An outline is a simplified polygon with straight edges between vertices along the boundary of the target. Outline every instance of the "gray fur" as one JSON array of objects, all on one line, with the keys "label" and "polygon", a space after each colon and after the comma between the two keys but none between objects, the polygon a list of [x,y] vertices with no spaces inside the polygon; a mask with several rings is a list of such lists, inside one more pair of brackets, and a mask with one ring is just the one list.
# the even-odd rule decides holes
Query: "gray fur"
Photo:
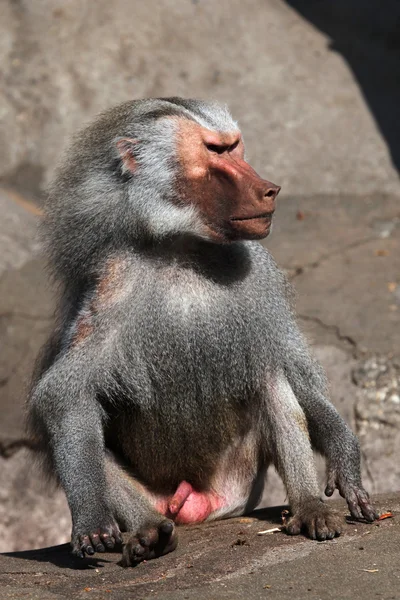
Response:
[{"label": "gray fur", "polygon": [[[73,543],[75,552],[90,547],[81,540],[95,530],[118,539],[118,526],[135,534],[145,527],[169,528],[141,492],[142,483],[155,493],[171,494],[184,479],[200,490],[208,490],[223,455],[239,440],[250,440],[250,467],[237,460],[235,478],[248,481],[249,495],[242,511],[253,509],[261,492],[258,475],[274,462],[285,483],[293,509],[313,537],[332,537],[338,530],[330,512],[321,529],[312,531],[315,515],[322,515],[310,445],[327,457],[329,486],[340,488],[355,516],[374,517],[367,495],[361,486],[359,448],[355,437],[327,399],[324,379],[295,323],[288,284],[269,253],[256,242],[214,243],[201,238],[199,216],[194,209],[180,207],[173,181],[178,166],[174,148],[175,117],[191,119],[208,128],[231,131],[237,128],[226,109],[214,104],[173,98],[129,102],[108,112],[77,136],[52,186],[47,204],[44,233],[53,273],[62,286],[58,325],[38,368],[29,403],[31,429],[42,441],[49,463],[66,492],[73,519]],[[118,139],[139,139],[136,155],[139,166],[137,176],[125,172],[115,147]],[[95,299],[109,260],[117,260],[115,296]],[[84,321],[82,340],[74,342]],[[127,479],[120,465],[131,475]]]}]

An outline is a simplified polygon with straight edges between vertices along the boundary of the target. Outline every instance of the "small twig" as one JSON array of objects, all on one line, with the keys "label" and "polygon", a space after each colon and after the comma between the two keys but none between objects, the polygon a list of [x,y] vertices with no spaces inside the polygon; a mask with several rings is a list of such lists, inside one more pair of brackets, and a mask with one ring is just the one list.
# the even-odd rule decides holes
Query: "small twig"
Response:
[{"label": "small twig", "polygon": [[261,535],[272,534],[277,532],[281,532],[282,530],[282,528],[280,527],[273,527],[275,528],[268,529],[263,531],[257,532],[257,535]]}]

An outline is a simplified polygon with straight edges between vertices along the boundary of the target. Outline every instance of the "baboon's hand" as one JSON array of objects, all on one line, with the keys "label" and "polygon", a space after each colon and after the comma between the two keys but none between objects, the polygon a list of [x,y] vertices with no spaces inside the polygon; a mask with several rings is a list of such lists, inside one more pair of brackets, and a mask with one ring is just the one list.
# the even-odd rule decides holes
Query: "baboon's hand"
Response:
[{"label": "baboon's hand", "polygon": [[122,538],[120,530],[114,519],[110,517],[96,527],[95,526],[87,527],[74,527],[71,544],[73,554],[82,559],[86,555],[92,555],[96,552],[105,552],[113,549],[116,544],[122,544]]},{"label": "baboon's hand", "polygon": [[377,519],[379,515],[373,506],[370,500],[369,495],[362,485],[361,481],[358,477],[354,479],[341,472],[340,468],[329,467],[328,470],[328,478],[325,493],[327,496],[331,496],[337,487],[340,494],[347,502],[352,517],[358,520],[364,520],[371,522]]}]

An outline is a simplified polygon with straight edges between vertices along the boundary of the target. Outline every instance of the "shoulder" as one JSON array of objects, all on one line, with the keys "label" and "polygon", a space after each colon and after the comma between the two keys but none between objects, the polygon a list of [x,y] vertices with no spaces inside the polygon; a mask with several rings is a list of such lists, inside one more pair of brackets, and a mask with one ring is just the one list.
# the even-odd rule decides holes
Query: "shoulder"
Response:
[{"label": "shoulder", "polygon": [[279,267],[271,253],[259,242],[254,241],[245,242],[251,263],[251,271],[253,275],[259,282],[263,282],[270,290],[274,289],[282,294],[292,303],[294,299],[294,295],[292,287],[287,278],[283,270]]},{"label": "shoulder", "polygon": [[244,244],[254,265],[258,265],[277,271],[279,271],[277,264],[272,255],[260,242],[256,241],[247,241],[249,242],[244,242]]}]

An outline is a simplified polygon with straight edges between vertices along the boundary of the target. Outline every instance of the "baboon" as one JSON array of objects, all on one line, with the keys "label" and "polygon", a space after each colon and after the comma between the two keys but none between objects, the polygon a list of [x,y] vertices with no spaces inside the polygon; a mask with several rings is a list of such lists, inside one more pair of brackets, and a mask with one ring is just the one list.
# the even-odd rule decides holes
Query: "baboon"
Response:
[{"label": "baboon", "polygon": [[340,520],[332,508],[320,499],[312,448],[327,458],[327,496],[336,488],[346,498],[352,517],[373,521],[377,515],[361,482],[359,445],[355,437],[328,399],[322,371],[312,358],[294,319],[289,285],[269,253],[256,241],[269,235],[279,187],[259,176],[245,160],[243,138],[226,107],[210,102],[172,98],[131,101],[106,112],[76,137],[54,179],[45,209],[43,232],[50,265],[60,289],[57,325],[38,362],[29,401],[29,424],[42,446],[48,470],[55,475],[65,491],[72,514],[72,549],[80,557],[109,549],[121,541],[121,530],[131,534],[123,550],[123,564],[127,566],[172,551],[176,545],[176,525],[245,514],[255,508],[262,494],[268,466],[274,464],[284,483],[293,515],[285,528],[290,535],[303,532],[320,541],[340,534]]}]

